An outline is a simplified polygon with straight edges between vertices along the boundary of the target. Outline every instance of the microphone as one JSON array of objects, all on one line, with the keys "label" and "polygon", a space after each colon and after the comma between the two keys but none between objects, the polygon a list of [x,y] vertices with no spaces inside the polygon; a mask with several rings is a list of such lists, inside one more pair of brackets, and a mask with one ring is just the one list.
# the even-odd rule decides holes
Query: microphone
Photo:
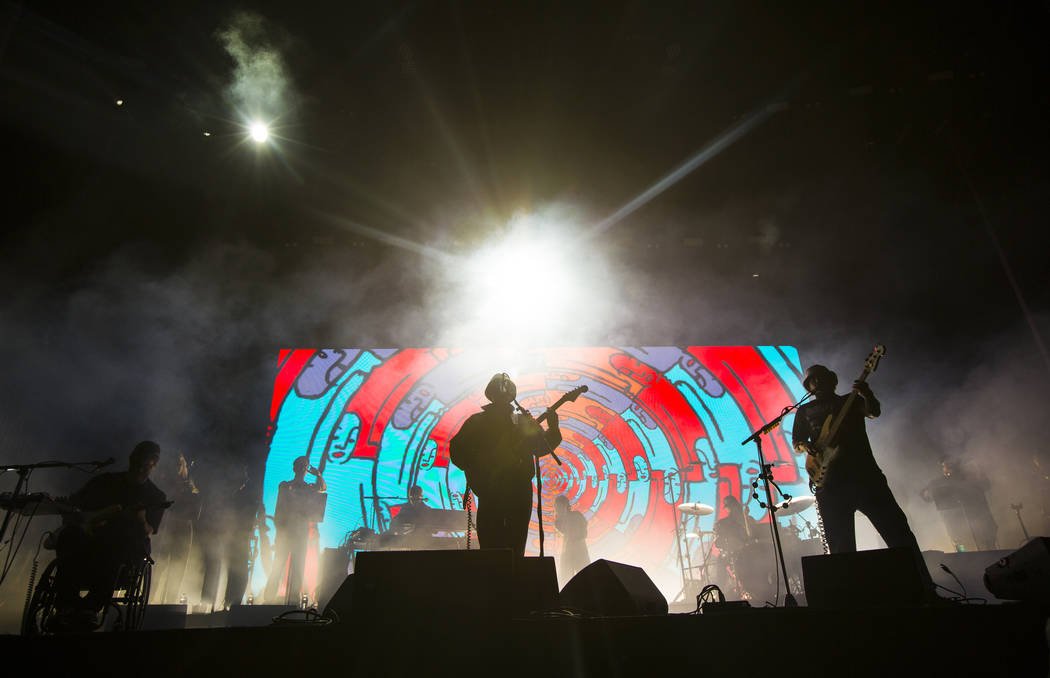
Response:
[{"label": "microphone", "polygon": [[104,467],[114,464],[116,460],[114,457],[110,457],[103,461],[99,461],[91,462],[94,467],[95,471],[99,470]]}]

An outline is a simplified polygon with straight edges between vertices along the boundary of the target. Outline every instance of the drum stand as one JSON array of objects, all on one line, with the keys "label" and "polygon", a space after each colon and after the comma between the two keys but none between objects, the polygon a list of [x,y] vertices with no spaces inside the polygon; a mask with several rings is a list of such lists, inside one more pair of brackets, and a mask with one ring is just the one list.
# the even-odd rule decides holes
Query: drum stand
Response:
[{"label": "drum stand", "polygon": [[[740,445],[745,445],[750,442],[755,442],[761,472],[758,477],[753,483],[753,487],[757,486],[758,479],[763,480],[766,502],[758,502],[762,508],[768,509],[773,533],[777,559],[779,563],[786,592],[784,602],[784,607],[798,607],[797,602],[790,589],[790,584],[787,572],[776,514],[778,507],[773,500],[771,485],[775,486],[772,474],[772,464],[767,464],[764,458],[761,442],[762,435],[770,432],[779,426],[784,417],[812,395],[808,394],[803,399],[794,405],[785,408],[778,417],[765,424],[743,441]],[[790,496],[783,493],[778,486],[777,491],[784,497],[783,506],[787,507]]]}]

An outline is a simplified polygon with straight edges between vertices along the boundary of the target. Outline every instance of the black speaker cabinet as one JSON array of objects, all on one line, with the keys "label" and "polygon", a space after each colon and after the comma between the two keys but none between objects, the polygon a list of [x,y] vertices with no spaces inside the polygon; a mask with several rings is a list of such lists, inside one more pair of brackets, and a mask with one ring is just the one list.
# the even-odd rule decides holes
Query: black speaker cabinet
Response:
[{"label": "black speaker cabinet", "polygon": [[324,607],[323,616],[343,621],[355,616],[393,619],[400,625],[411,619],[430,620],[440,617],[451,619],[474,618],[503,618],[558,607],[557,577],[553,558],[513,558],[509,550],[447,551],[358,552],[354,574],[347,576]]},{"label": "black speaker cabinet", "polygon": [[561,605],[607,616],[659,615],[668,613],[668,604],[665,598],[642,568],[620,563],[599,559],[578,572],[562,589],[560,597]]},{"label": "black speaker cabinet", "polygon": [[352,592],[337,591],[327,606],[345,620],[351,616],[368,618],[380,625],[387,623],[402,625],[409,620],[430,621],[455,618],[509,618],[512,607],[512,581],[513,571],[511,551],[504,549],[474,550],[390,551],[360,552],[356,556],[354,573],[349,579]]},{"label": "black speaker cabinet", "polygon": [[328,604],[330,600],[346,578],[349,569],[350,557],[347,549],[324,548],[321,553],[320,564],[320,578],[317,589],[317,602],[319,608],[324,609]]},{"label": "black speaker cabinet", "polygon": [[559,595],[555,563],[553,557],[524,557],[513,559],[512,612],[517,615],[527,615],[531,612],[551,609],[559,606]]},{"label": "black speaker cabinet", "polygon": [[837,608],[857,606],[878,607],[924,603],[927,593],[919,567],[925,567],[915,550],[901,547],[846,553],[802,557],[802,567],[807,605],[811,607]]},{"label": "black speaker cabinet", "polygon": [[1050,602],[1050,537],[1036,537],[1016,551],[1001,558],[985,569],[984,584],[992,594],[1001,599]]}]

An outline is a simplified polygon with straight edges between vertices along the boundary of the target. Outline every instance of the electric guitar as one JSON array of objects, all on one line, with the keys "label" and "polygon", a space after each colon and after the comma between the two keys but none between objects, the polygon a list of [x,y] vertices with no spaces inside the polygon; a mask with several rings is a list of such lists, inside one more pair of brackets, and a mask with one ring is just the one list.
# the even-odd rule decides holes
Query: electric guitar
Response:
[{"label": "electric guitar", "polygon": [[[124,506],[115,504],[94,511],[81,511],[73,515],[83,531],[89,536],[93,536],[112,519],[124,511]],[[136,512],[147,510],[160,509],[166,509],[173,505],[175,501],[169,500],[164,502],[152,504],[138,504],[126,508]]]},{"label": "electric guitar", "polygon": [[[839,429],[858,397],[857,391],[853,389],[837,415],[827,415],[817,440],[811,443],[806,459],[806,470],[810,477],[810,485],[814,490],[822,487],[826,481],[827,473],[834,465],[840,451],[837,440]],[[867,378],[877,367],[880,360],[885,353],[885,346],[877,345],[865,361],[863,370],[858,381],[865,382]]]},{"label": "electric guitar", "polygon": [[[533,461],[533,454],[545,454],[551,450],[541,451],[530,447],[513,463],[504,467],[493,467],[490,459],[486,457],[472,458],[459,458],[455,463],[466,474],[469,488],[481,497],[490,488],[497,492],[503,483],[501,477],[507,474],[531,472]],[[535,418],[518,404],[518,409],[521,414],[518,424],[519,435],[526,437],[542,435],[543,431],[538,424],[545,421],[561,406],[567,402],[573,402],[583,393],[589,390],[585,384],[569,391],[539,416]]]}]

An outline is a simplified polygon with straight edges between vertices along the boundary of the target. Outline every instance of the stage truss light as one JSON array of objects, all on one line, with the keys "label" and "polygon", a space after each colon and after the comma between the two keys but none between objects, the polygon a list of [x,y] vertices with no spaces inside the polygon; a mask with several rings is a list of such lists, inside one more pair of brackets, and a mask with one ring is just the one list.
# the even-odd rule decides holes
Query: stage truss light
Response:
[{"label": "stage truss light", "polygon": [[261,122],[256,121],[249,124],[249,132],[250,136],[255,142],[260,143],[266,142],[269,136],[268,126]]}]

